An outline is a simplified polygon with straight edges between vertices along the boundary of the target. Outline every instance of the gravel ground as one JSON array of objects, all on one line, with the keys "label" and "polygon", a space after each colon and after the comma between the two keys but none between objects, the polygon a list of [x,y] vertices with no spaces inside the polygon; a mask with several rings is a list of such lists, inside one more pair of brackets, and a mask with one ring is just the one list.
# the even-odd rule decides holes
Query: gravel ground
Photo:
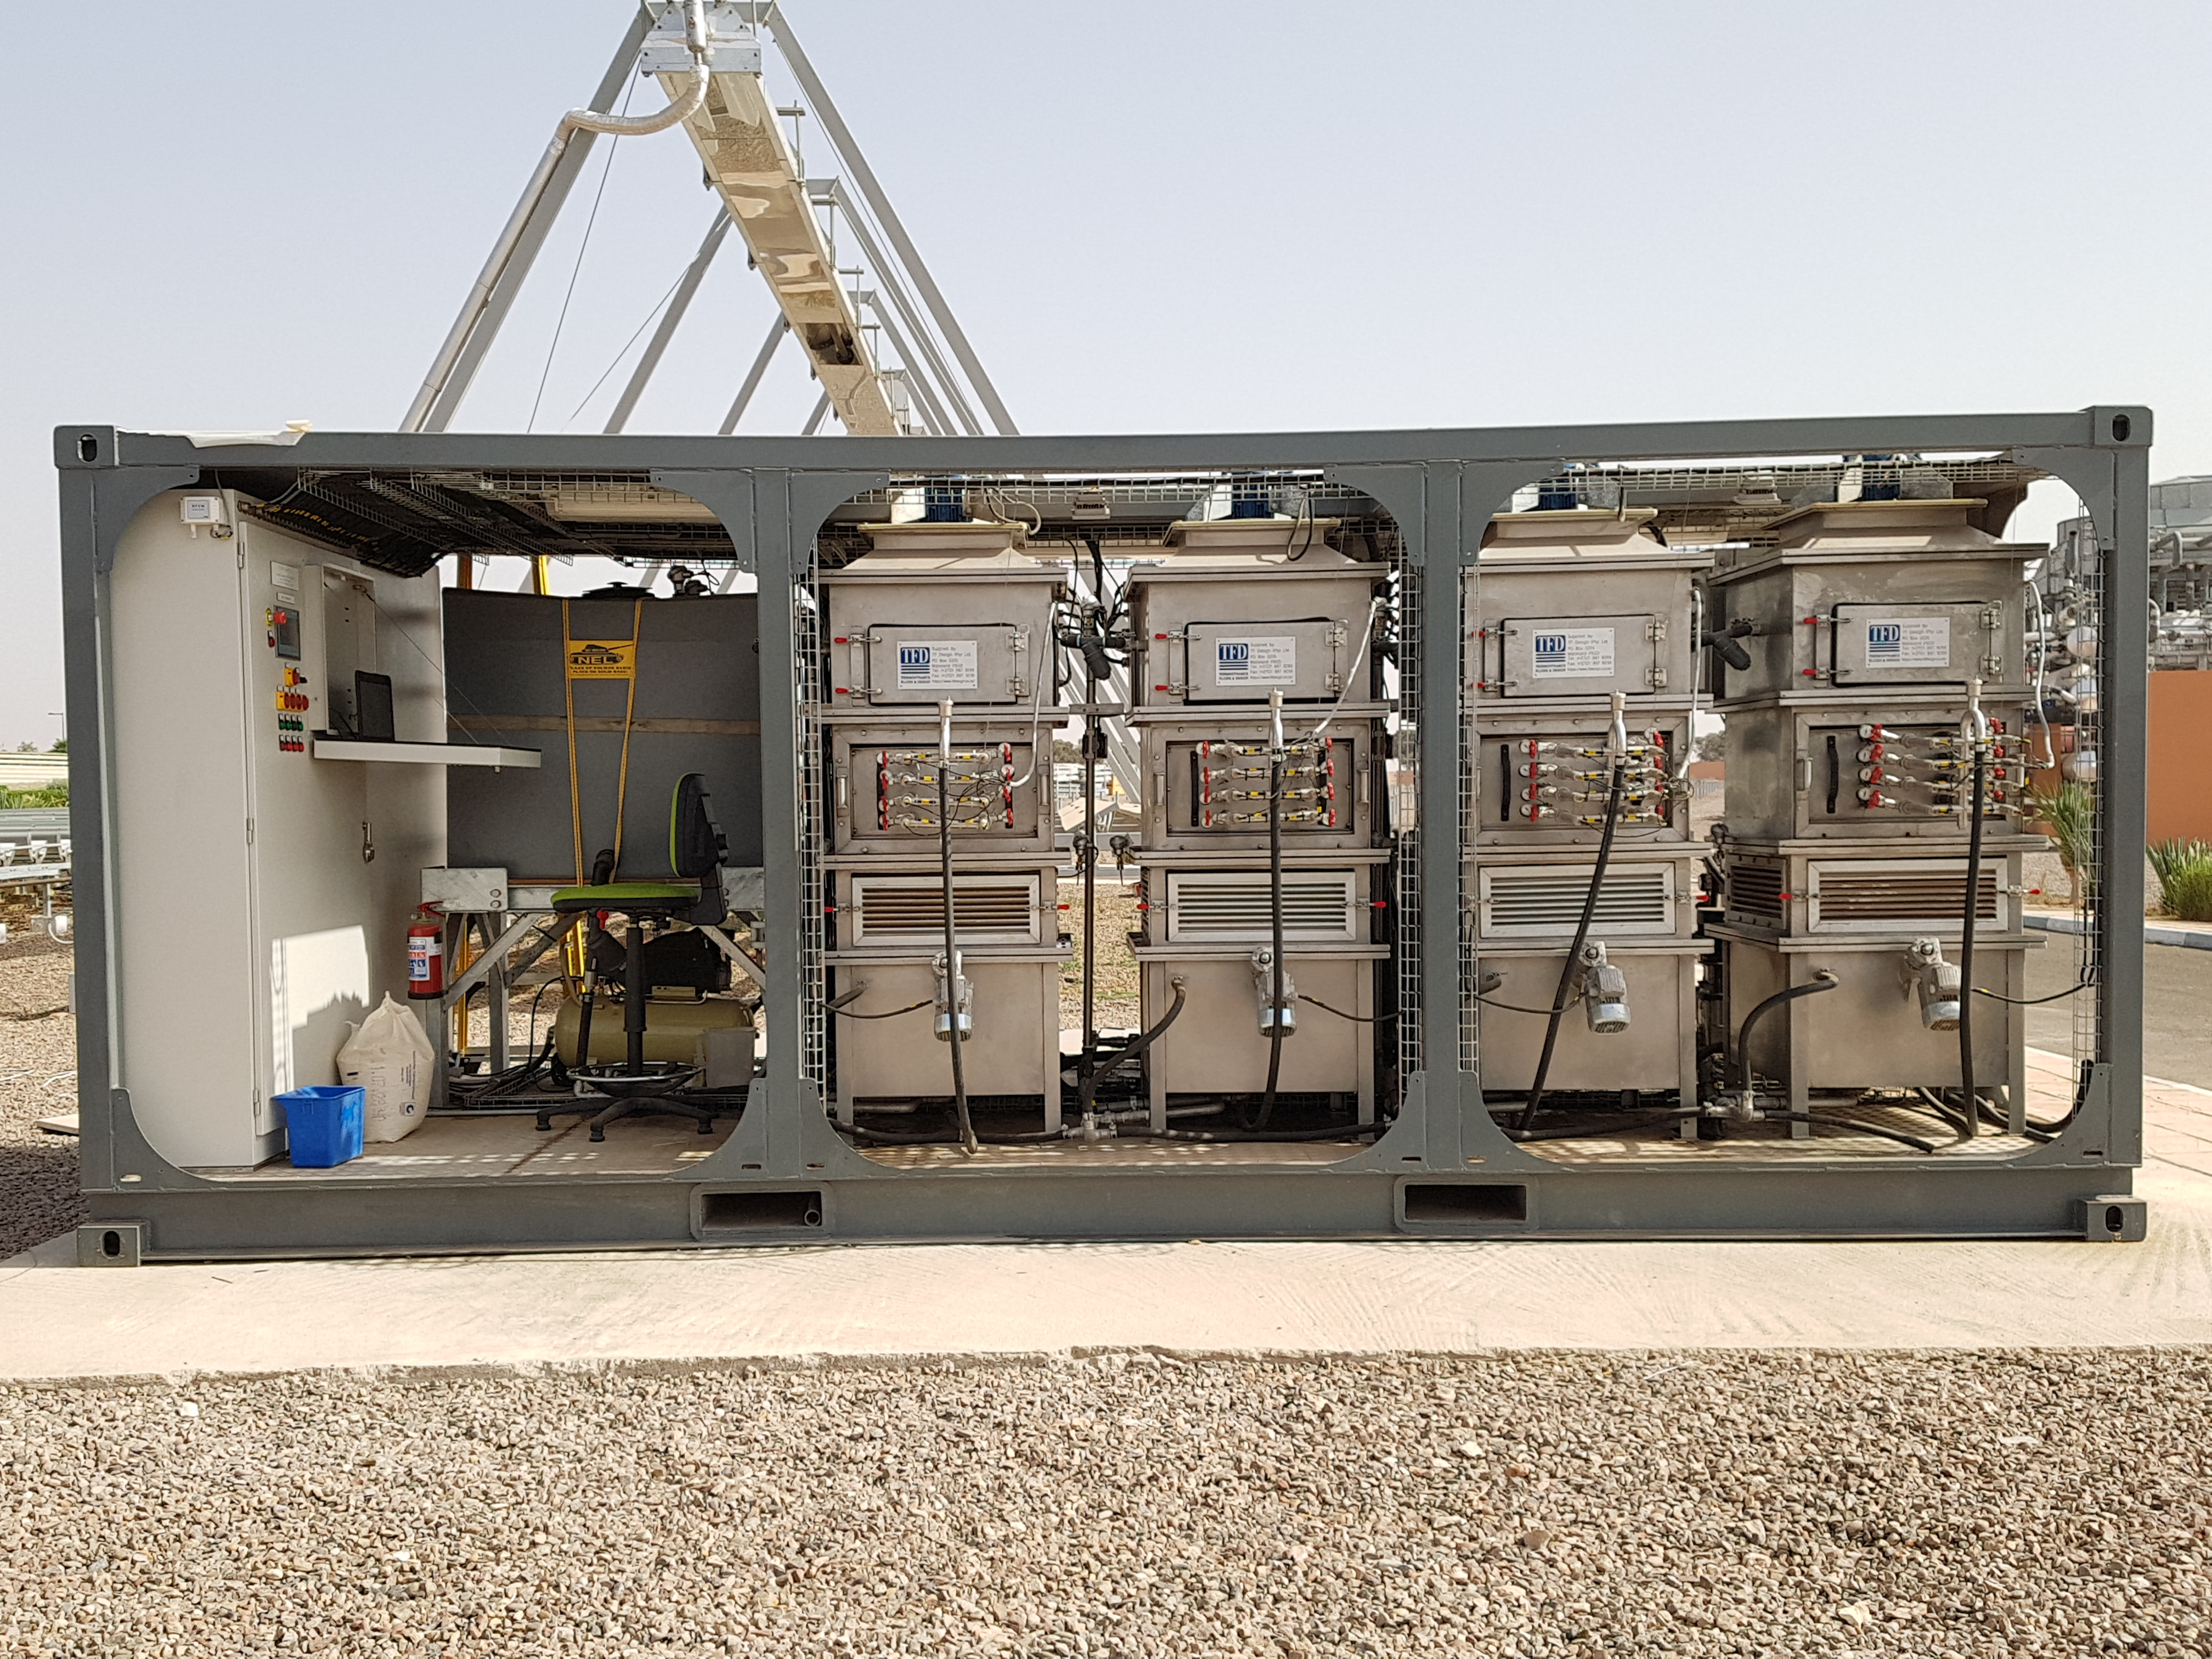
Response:
[{"label": "gravel ground", "polygon": [[1036,1367],[587,1376],[408,1382],[330,1377],[121,1390],[0,1390],[0,1654],[649,1655],[1522,1656],[1808,1656],[1928,1659],[2205,1652],[2211,1524],[2202,1425],[2212,1404],[2212,1352],[2170,1351],[1957,1355],[1591,1354],[1261,1364],[1115,1355]]},{"label": "gravel ground", "polygon": [[[1097,1017],[1102,1029],[1142,1029],[1140,968],[1127,936],[1142,928],[1135,884],[1102,878],[1097,884],[1098,916]],[[1082,1005],[1080,976],[1083,910],[1081,882],[1064,880],[1059,884],[1059,902],[1070,907],[1060,914],[1060,926],[1073,939],[1073,951],[1062,970],[1060,1000],[1063,1030],[1080,1028]]]},{"label": "gravel ground", "polygon": [[65,1011],[73,951],[15,925],[9,943],[0,946],[0,1259],[74,1229],[82,1217],[76,1139],[46,1133],[35,1128],[35,1120],[74,1109],[75,1018]]}]

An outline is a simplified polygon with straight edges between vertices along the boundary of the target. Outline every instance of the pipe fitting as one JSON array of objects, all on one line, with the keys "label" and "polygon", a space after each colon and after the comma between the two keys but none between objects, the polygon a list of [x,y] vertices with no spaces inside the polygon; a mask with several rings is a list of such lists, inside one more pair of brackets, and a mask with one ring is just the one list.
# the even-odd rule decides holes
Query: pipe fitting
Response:
[{"label": "pipe fitting", "polygon": [[1941,1031],[1956,1030],[1960,1022],[1964,980],[1960,965],[1944,959],[1941,942],[1933,937],[1923,937],[1913,941],[1905,952],[1905,983],[1909,995],[1917,994],[1921,1020],[1925,1029]]},{"label": "pipe fitting", "polygon": [[1250,963],[1258,1008],[1258,1031],[1263,1040],[1273,1036],[1279,1022],[1282,1036],[1287,1037],[1296,1034],[1297,991],[1285,963],[1281,974],[1281,1003],[1272,1006],[1276,965],[1272,951],[1264,948],[1253,951]]},{"label": "pipe fitting", "polygon": [[932,959],[936,982],[933,1031],[939,1042],[953,1042],[956,1016],[960,1043],[973,1041],[975,1024],[972,1006],[974,982],[949,968],[947,957],[941,951]]},{"label": "pipe fitting", "polygon": [[685,47],[692,58],[688,86],[663,110],[646,116],[629,117],[605,114],[587,109],[571,109],[561,122],[562,135],[578,130],[619,137],[641,137],[662,131],[690,118],[703,106],[711,82],[711,42],[704,13],[704,0],[685,0]]},{"label": "pipe fitting", "polygon": [[1585,945],[1579,957],[1580,990],[1589,1030],[1596,1034],[1615,1034],[1628,1030],[1631,1021],[1627,981],[1624,970],[1608,962],[1606,946],[1600,941]]}]

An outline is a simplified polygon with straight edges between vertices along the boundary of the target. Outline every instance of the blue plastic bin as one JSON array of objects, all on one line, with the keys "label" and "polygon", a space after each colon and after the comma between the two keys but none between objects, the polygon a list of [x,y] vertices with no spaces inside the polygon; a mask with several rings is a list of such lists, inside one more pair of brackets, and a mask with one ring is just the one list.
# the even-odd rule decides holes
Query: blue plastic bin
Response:
[{"label": "blue plastic bin", "polygon": [[287,1115],[291,1164],[295,1168],[329,1168],[358,1158],[363,1152],[365,1090],[360,1086],[318,1086],[282,1092],[275,1097]]}]

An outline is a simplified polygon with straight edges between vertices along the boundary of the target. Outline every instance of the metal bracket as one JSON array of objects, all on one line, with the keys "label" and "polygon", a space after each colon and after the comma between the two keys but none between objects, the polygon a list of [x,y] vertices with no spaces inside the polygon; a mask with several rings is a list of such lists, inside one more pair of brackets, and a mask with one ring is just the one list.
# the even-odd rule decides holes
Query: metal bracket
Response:
[{"label": "metal bracket", "polygon": [[2146,1200],[2135,1195],[2122,1194],[2088,1197],[2075,1200],[2076,1216],[2084,1238],[2090,1242],[2124,1243],[2142,1242],[2147,1237],[2148,1218]]},{"label": "metal bracket", "polygon": [[136,1267],[143,1265],[148,1228],[143,1222],[112,1221],[78,1226],[76,1230],[77,1265],[81,1267]]}]

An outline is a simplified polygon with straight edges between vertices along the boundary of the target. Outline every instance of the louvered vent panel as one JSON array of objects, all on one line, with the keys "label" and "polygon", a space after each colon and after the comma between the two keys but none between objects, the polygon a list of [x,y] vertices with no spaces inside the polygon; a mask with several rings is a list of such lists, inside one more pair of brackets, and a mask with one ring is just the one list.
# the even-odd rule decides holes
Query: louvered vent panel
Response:
[{"label": "louvered vent panel", "polygon": [[1784,866],[1778,864],[1765,864],[1735,859],[1727,866],[1726,909],[1779,920],[1784,915]]},{"label": "louvered vent panel", "polygon": [[[854,882],[854,901],[858,912],[854,934],[855,943],[926,940],[942,937],[944,917],[941,884],[933,881],[912,883],[863,878]],[[1039,938],[1037,902],[1035,880],[992,881],[955,878],[955,927],[963,942],[1034,942]]]},{"label": "louvered vent panel", "polygon": [[[1812,868],[1812,927],[1824,929],[1875,929],[1910,927],[1939,929],[1960,926],[1965,886],[1963,863],[1917,860],[1841,865],[1816,863]],[[1985,866],[1979,872],[1977,920],[1994,923],[2002,921],[1999,868]]]},{"label": "louvered vent panel", "polygon": [[[1571,933],[1578,922],[1589,890],[1590,866],[1547,866],[1480,872],[1484,933],[1495,938]],[[1674,867],[1671,864],[1609,869],[1601,888],[1591,922],[1595,935],[1667,933],[1674,930]]]},{"label": "louvered vent panel", "polygon": [[[1264,942],[1271,934],[1270,879],[1267,872],[1171,872],[1169,880],[1169,937],[1171,941],[1223,940]],[[1285,875],[1283,883],[1284,927],[1285,940],[1344,942],[1357,939],[1354,877],[1347,872],[1300,872]]]}]

